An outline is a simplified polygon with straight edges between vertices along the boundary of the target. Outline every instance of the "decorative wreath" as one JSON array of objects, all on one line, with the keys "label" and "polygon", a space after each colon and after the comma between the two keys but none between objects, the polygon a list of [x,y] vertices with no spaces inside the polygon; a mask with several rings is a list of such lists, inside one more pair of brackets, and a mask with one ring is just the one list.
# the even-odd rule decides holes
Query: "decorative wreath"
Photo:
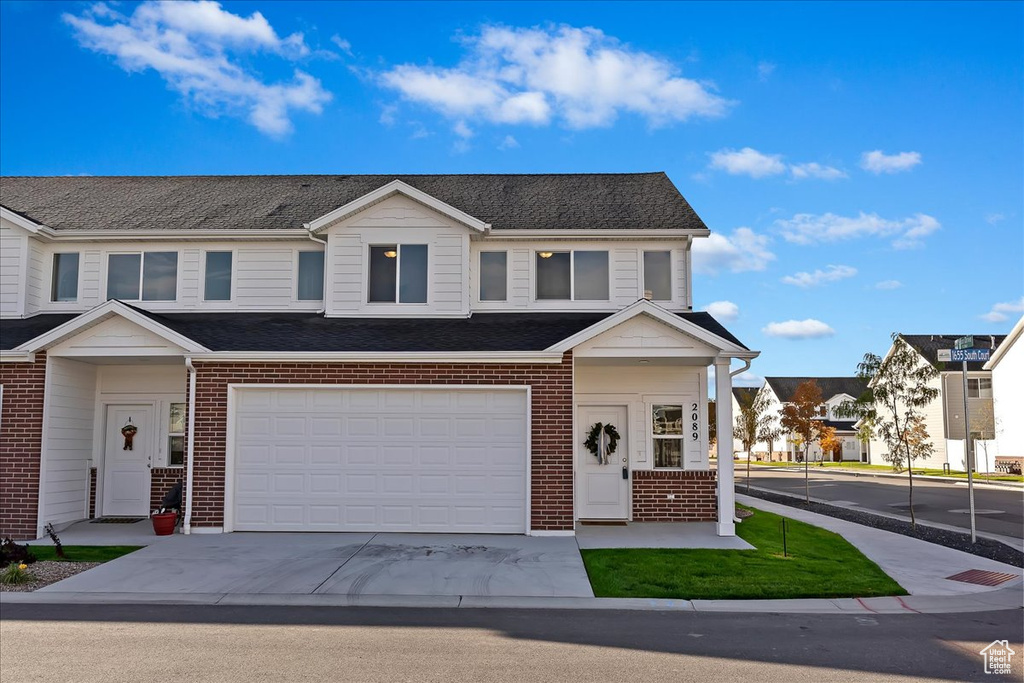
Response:
[{"label": "decorative wreath", "polygon": [[133,450],[133,439],[139,429],[133,424],[130,423],[121,428],[121,433],[124,438],[124,443],[123,450]]},{"label": "decorative wreath", "polygon": [[[601,464],[607,464],[608,456],[615,453],[620,436],[614,425],[610,423],[604,424],[597,422],[591,428],[584,445],[598,459]],[[607,436],[607,446],[604,453],[601,452],[600,445],[602,435]]]}]

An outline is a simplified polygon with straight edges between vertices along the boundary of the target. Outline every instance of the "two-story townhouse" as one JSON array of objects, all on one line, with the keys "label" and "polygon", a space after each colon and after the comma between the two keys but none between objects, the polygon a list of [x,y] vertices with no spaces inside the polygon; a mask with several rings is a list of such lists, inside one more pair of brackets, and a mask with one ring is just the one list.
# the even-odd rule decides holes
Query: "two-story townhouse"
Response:
[{"label": "two-story townhouse", "polygon": [[[716,520],[719,534],[733,534],[732,461],[708,468],[707,369],[714,364],[717,396],[729,396],[732,376],[757,357],[707,313],[692,311],[691,245],[710,231],[664,173],[643,174],[2,178],[0,189],[0,534],[24,538],[92,516],[145,516],[175,481],[185,482],[184,531],[394,531],[571,534],[583,520]],[[717,403],[717,442],[732,445],[731,403]],[[596,453],[584,444],[598,428],[604,434]]]},{"label": "two-story townhouse", "polygon": [[1024,317],[1023,315],[982,368],[991,372],[994,417],[993,426],[995,445],[996,468],[1010,468],[1012,462],[1018,469],[1024,466],[1024,422],[1021,418],[1024,413],[1024,345],[1020,342],[1024,333]]},{"label": "two-story townhouse", "polygon": [[[766,377],[761,390],[769,395],[769,405],[775,406],[775,424],[781,429],[781,417],[784,406],[791,402],[798,387],[805,382],[814,381],[821,391],[823,402],[817,409],[822,424],[833,428],[840,443],[839,456],[842,461],[870,462],[870,452],[867,444],[858,439],[856,421],[840,412],[840,407],[844,402],[857,400],[866,390],[866,382],[856,377]],[[781,460],[794,461],[803,455],[803,447],[799,447],[791,434],[784,434],[779,438],[784,450],[771,455]],[[817,462],[822,460],[823,456],[819,443],[812,443],[807,450],[808,461]]]},{"label": "two-story townhouse", "polygon": [[[921,364],[928,363],[938,370],[938,374],[929,385],[938,392],[937,397],[922,410],[926,428],[934,448],[931,458],[913,461],[916,467],[939,469],[948,468],[955,471],[966,471],[964,423],[964,380],[962,363],[939,360],[939,352],[954,348],[957,338],[968,335],[931,334],[911,335],[902,333],[899,337],[917,352]],[[995,455],[992,373],[984,368],[984,362],[967,362],[967,403],[970,413],[969,420],[976,456],[975,470],[985,472],[994,471]],[[1005,340],[1005,335],[974,335],[975,347],[994,350]],[[884,443],[876,439],[871,440],[871,452],[881,455],[889,451]]]}]

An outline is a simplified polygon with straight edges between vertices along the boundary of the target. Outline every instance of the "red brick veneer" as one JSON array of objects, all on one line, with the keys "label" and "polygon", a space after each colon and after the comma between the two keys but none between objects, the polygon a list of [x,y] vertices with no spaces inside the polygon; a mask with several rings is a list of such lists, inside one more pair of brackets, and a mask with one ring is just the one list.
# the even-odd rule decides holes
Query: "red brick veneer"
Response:
[{"label": "red brick veneer", "polygon": [[[164,497],[175,484],[180,480],[184,483],[186,473],[184,467],[155,467],[151,469],[150,512],[160,508]],[[182,502],[184,503],[184,494]]]},{"label": "red brick veneer", "polygon": [[[717,517],[716,473],[711,471],[643,470],[633,470],[632,475],[633,521],[715,521]],[[675,499],[668,499],[668,494],[675,494]]]},{"label": "red brick veneer", "polygon": [[45,353],[38,353],[33,363],[0,363],[0,382],[3,386],[2,409],[0,416],[0,536],[8,536],[18,540],[35,538],[37,529],[38,499],[46,360]]},{"label": "red brick veneer", "polygon": [[568,352],[559,364],[394,364],[230,363],[197,363],[194,472],[193,526],[221,526],[223,522],[227,404],[227,385],[244,383],[307,384],[371,384],[530,385],[532,389],[532,441],[531,528],[538,530],[572,530],[573,525],[572,362]]}]

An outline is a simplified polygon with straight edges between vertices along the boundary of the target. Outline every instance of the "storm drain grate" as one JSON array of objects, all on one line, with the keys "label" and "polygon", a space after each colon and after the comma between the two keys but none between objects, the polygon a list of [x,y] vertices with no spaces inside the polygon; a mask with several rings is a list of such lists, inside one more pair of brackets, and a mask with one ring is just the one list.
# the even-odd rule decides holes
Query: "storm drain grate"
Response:
[{"label": "storm drain grate", "polygon": [[1017,578],[1017,576],[1013,574],[984,570],[973,569],[962,572],[946,578],[948,579],[973,584],[985,586],[995,586]]},{"label": "storm drain grate", "polygon": [[102,517],[91,521],[91,523],[104,524],[130,524],[140,522],[147,518],[141,517]]}]

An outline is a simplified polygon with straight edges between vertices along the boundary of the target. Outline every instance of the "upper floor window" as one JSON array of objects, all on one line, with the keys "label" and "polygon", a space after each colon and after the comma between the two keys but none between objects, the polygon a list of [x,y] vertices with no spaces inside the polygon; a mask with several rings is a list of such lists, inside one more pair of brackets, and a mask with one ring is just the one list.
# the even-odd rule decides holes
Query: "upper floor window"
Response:
[{"label": "upper floor window", "polygon": [[991,378],[968,378],[968,398],[992,398],[992,385]]},{"label": "upper floor window", "polygon": [[369,264],[368,303],[427,303],[427,282],[428,246],[423,244],[404,244],[402,245],[376,245],[370,247]]},{"label": "upper floor window", "polygon": [[79,253],[55,253],[53,257],[52,279],[51,286],[51,300],[55,302],[76,301],[78,297],[79,263]]},{"label": "upper floor window", "polygon": [[323,299],[324,279],[324,251],[299,251],[298,255],[297,276],[297,299],[301,301],[314,301]]},{"label": "upper floor window", "polygon": [[667,301],[672,299],[671,266],[671,251],[644,251],[643,256],[643,271],[645,296],[648,291],[652,299]]},{"label": "upper floor window", "polygon": [[174,252],[143,252],[136,253],[110,254],[108,258],[107,287],[107,299],[143,300],[148,301],[172,301],[176,299],[178,253]]},{"label": "upper floor window", "polygon": [[231,297],[232,251],[207,251],[205,255],[204,301],[229,301]]},{"label": "upper floor window", "polygon": [[560,252],[540,251],[536,255],[536,299],[541,300],[609,300],[609,260],[607,251],[564,251]]},{"label": "upper floor window", "polygon": [[480,301],[507,301],[507,252],[501,251],[493,252],[480,252]]}]

